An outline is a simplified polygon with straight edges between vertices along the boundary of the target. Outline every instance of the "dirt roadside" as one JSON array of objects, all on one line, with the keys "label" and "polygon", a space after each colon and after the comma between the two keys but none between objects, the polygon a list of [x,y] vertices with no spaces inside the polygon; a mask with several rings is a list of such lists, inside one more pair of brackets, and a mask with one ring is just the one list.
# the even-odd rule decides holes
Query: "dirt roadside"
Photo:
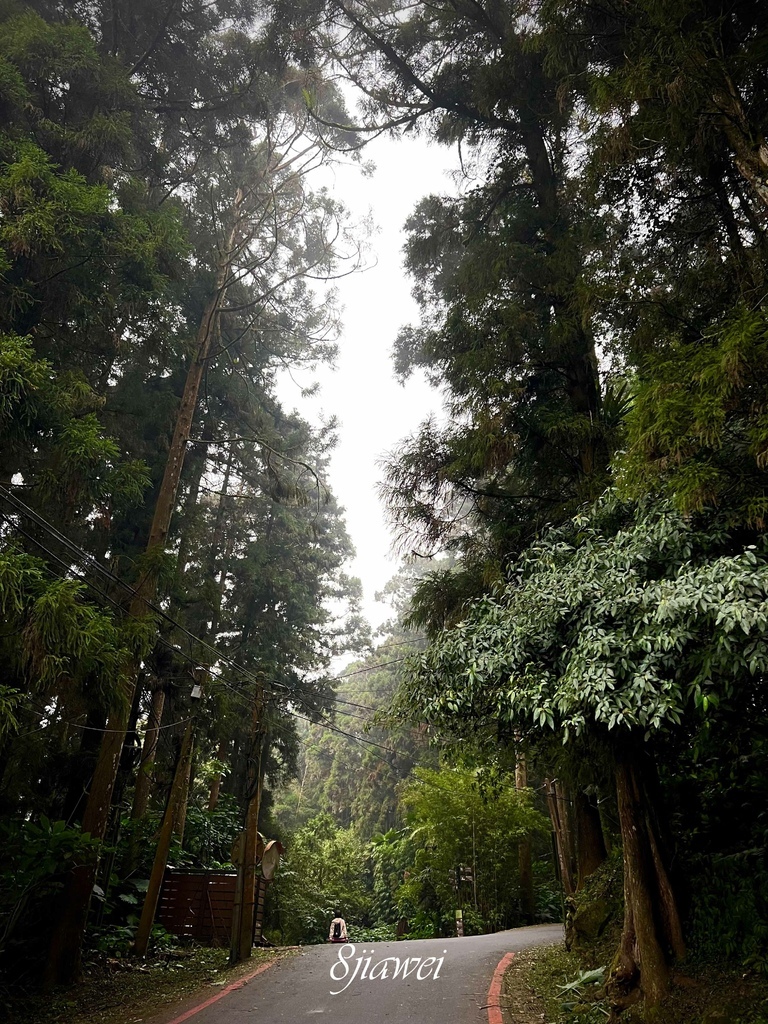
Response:
[{"label": "dirt roadside", "polygon": [[[646,1024],[651,1020],[665,1024],[768,1024],[768,976],[747,970],[735,963],[687,963],[672,974],[671,990],[663,1006],[656,1011],[650,1010],[645,1014],[640,1004],[624,1012],[620,1018],[623,1024]],[[599,984],[589,993],[586,985],[579,991],[586,993],[576,998],[577,1005],[567,1010],[563,989],[565,983],[572,981],[584,966],[576,955],[549,947],[532,947],[517,954],[505,974],[501,1000],[505,1024],[572,1024],[610,1020]],[[573,1002],[573,992],[567,998]]]},{"label": "dirt roadside", "polygon": [[273,963],[295,954],[295,948],[256,950],[248,961],[231,967],[227,964],[228,952],[222,949],[195,948],[175,950],[147,958],[92,956],[84,963],[84,979],[80,985],[45,997],[39,996],[12,1000],[0,1006],[0,1014],[8,1024],[140,1024],[151,1021],[160,1024],[175,1017],[229,985],[253,974],[260,966]]},{"label": "dirt roadside", "polygon": [[535,993],[528,980],[530,966],[534,963],[541,951],[533,948],[518,952],[504,975],[501,1001],[505,1024],[549,1024],[544,1001]]}]

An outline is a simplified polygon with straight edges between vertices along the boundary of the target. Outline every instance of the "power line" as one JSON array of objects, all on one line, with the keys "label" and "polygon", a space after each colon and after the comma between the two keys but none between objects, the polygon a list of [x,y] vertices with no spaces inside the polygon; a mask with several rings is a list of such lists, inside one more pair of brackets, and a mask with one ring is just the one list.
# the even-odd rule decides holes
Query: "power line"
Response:
[{"label": "power line", "polygon": [[314,723],[308,718],[295,712],[291,712],[296,717],[302,719],[320,727],[324,727],[329,730],[354,740],[359,743],[362,743],[382,749],[396,756],[407,756],[402,752],[384,745],[341,729],[328,723]]},{"label": "power line", "polygon": [[394,642],[379,645],[374,648],[374,653],[394,647],[406,646],[415,644],[420,641],[429,639],[425,634],[411,639],[400,641],[392,641]]},{"label": "power line", "polygon": [[[216,658],[242,671],[242,669],[202,638],[197,636],[148,599],[139,594],[136,589],[103,565],[89,553],[63,534],[47,520],[24,503],[0,484],[0,494],[10,500],[74,554],[107,579],[121,587],[134,597],[138,597],[148,608],[201,647],[216,656]],[[56,557],[54,553],[20,529],[29,539],[36,543],[52,557]],[[116,601],[111,602],[123,612],[131,614]]]},{"label": "power line", "polygon": [[[321,728],[325,728],[345,735],[359,743],[378,747],[394,754],[400,753],[373,741],[348,733],[333,726],[325,719],[321,718],[317,721],[286,708],[284,713],[309,722]],[[59,556],[39,540],[30,535],[19,526],[15,526],[19,533],[38,546],[51,558],[60,564],[67,573],[74,573],[74,568],[70,566]],[[251,707],[246,697],[222,676],[211,667],[207,667],[207,671],[211,676],[236,695],[241,702],[244,708]],[[76,578],[128,616],[132,615],[107,593],[99,588],[92,582],[77,575]],[[184,658],[196,666],[198,661],[178,648],[173,645],[158,633],[157,640],[174,653]],[[295,700],[312,712],[318,715],[323,714],[318,710],[313,708],[295,695],[287,685],[278,683],[283,689],[287,690],[290,699]],[[240,673],[259,685],[263,685],[264,680],[257,679],[241,666],[237,665],[228,659],[221,659],[239,669]],[[185,633],[194,639],[194,635],[184,628]],[[96,730],[104,732],[108,731],[112,732],[121,730]],[[173,622],[168,615],[163,616]],[[361,716],[351,716],[364,720]],[[0,486],[0,492],[6,490]],[[215,648],[209,648],[216,654]],[[347,711],[342,714],[349,714]],[[75,544],[70,545],[75,548]]]},{"label": "power line", "polygon": [[[242,668],[202,638],[194,634],[162,609],[148,599],[142,596],[128,583],[101,563],[93,556],[63,534],[45,518],[27,505],[5,487],[0,484],[0,495],[9,500],[25,514],[29,516],[74,554],[84,561],[93,569],[127,591],[134,597],[138,596],[147,607],[194,642],[199,644],[206,650],[213,654],[220,660],[241,672]],[[367,667],[335,677],[338,680],[403,663],[406,657]],[[333,702],[373,712],[380,709],[334,696],[330,698]],[[269,682],[292,693],[291,687],[270,678]],[[411,641],[404,641],[382,646],[381,650],[388,646],[401,646]],[[49,554],[54,557],[53,552],[39,544]],[[313,695],[306,688],[304,694]],[[122,606],[114,602],[116,606],[123,610]],[[36,543],[28,534],[23,534]],[[417,640],[426,639],[419,636]]]},{"label": "power line", "polygon": [[[36,545],[52,559],[62,566],[66,573],[72,574],[75,570],[59,556],[39,540],[28,533],[20,527],[16,526],[17,531],[32,543]],[[75,578],[87,586],[123,613],[130,617],[134,617],[110,595],[98,587],[92,582],[76,574]],[[179,648],[174,645],[158,632],[156,640],[176,655],[181,657],[196,666],[198,661]],[[229,683],[211,667],[207,668],[208,673],[228,688],[242,700],[247,707],[244,695]],[[248,675],[247,670],[241,668],[241,674]],[[306,703],[298,698],[304,706],[309,707]],[[256,681],[254,676],[250,681]]]},{"label": "power line", "polygon": [[[345,737],[364,747],[381,749],[395,757],[409,759],[412,755],[339,728],[323,718],[316,720],[286,708],[285,713],[310,724]],[[208,673],[236,696],[244,708],[250,709],[251,705],[246,696],[212,668],[207,668]],[[67,573],[74,571],[63,560],[38,540],[17,526],[19,532],[61,565]],[[411,777],[412,768],[406,776],[400,775],[393,763],[377,754],[373,749],[369,749],[369,754],[386,766],[390,772],[396,775],[399,781],[404,781]],[[157,639],[173,652],[196,666],[197,660],[193,658],[158,634]],[[125,612],[121,605],[108,594],[89,581],[77,576],[77,579],[84,583],[120,610]],[[105,733],[122,731],[83,725],[61,719],[61,723],[85,730]],[[191,719],[187,718],[154,727],[158,732],[186,723]],[[417,782],[428,785],[446,792],[451,791],[429,780],[413,779]],[[20,736],[25,737],[42,731],[49,726],[43,726]],[[341,711],[341,714],[365,721],[362,717]],[[310,707],[303,701],[299,700],[306,707]],[[321,715],[320,710],[314,713]]]},{"label": "power line", "polygon": [[344,679],[361,674],[374,671],[394,665],[400,664],[406,661],[408,657],[403,657],[398,659],[364,668],[342,675],[336,677],[336,679]]},{"label": "power line", "polygon": [[[0,495],[11,501],[14,505],[94,570],[124,589],[134,597],[138,596],[145,605],[193,642],[199,644],[205,650],[214,655],[216,659],[228,665],[240,674],[249,675],[248,671],[226,656],[209,643],[189,630],[162,609],[138,593],[133,587],[110,570],[82,548],[63,534],[41,515],[28,506],[0,484]],[[66,568],[66,563],[42,543],[25,532],[18,526],[14,526],[17,530]],[[332,696],[328,698],[335,703],[340,703],[373,712],[378,709]],[[260,679],[259,685],[266,681],[277,687],[285,689],[292,697],[297,687],[292,688],[286,684],[273,679]],[[130,614],[120,603],[111,598],[108,594],[93,587],[99,593],[125,614]],[[166,642],[158,632],[158,641],[163,642],[173,650],[179,650]],[[305,688],[303,692],[310,697],[313,693]],[[88,579],[83,579],[86,585],[93,586]],[[254,676],[251,681],[257,682]]]},{"label": "power line", "polygon": [[[55,723],[71,726],[69,727],[100,733],[117,733],[125,731],[86,725],[82,723],[72,721],[62,718],[58,718]],[[190,721],[190,716],[176,721],[152,727],[152,731],[159,731],[173,728]],[[45,709],[41,711],[29,704],[25,710],[35,712],[42,718],[45,714]],[[49,719],[47,724],[32,732],[38,732],[45,728],[50,728],[54,723],[53,719]],[[32,733],[18,734],[21,736],[31,735]]]},{"label": "power line", "polygon": [[[61,533],[41,515],[33,510],[0,484],[0,495],[8,499],[68,549],[98,572],[127,591],[133,596],[139,596],[136,590],[83,549]],[[286,691],[289,699],[294,700],[319,716],[322,712],[312,707],[294,693],[296,688],[272,679],[257,678],[246,669],[227,657],[206,641],[197,636],[147,599],[141,596],[142,603],[190,639],[215,655],[217,659],[261,687],[265,682]],[[411,758],[411,755],[334,726],[322,717],[318,721],[285,707],[286,714],[343,736],[362,746],[381,749],[395,757]],[[75,570],[39,540],[29,534],[16,524],[12,524],[16,530],[62,566],[67,574]],[[130,616],[130,612],[110,595],[96,586],[93,582],[76,574],[76,578],[102,597],[123,613]],[[246,696],[212,668],[207,666],[207,673],[236,695],[244,707],[251,707]],[[404,657],[335,677],[342,679],[403,663],[408,659]],[[172,644],[158,632],[156,640],[175,654],[197,666],[197,660]],[[376,708],[332,696],[333,702],[375,712]],[[65,722],[74,727],[105,733],[122,731],[81,725],[77,723]],[[391,773],[397,771],[392,763],[371,750],[370,754],[385,765]],[[158,731],[187,723],[189,717],[175,722],[156,727]],[[446,788],[427,780],[414,779],[416,781],[450,793]],[[369,720],[342,710],[340,713],[365,721]],[[402,646],[412,641],[404,641],[385,646]],[[411,772],[404,778],[398,774],[400,782],[410,777]],[[44,731],[42,727],[32,732]],[[298,692],[311,693],[305,689]]]}]

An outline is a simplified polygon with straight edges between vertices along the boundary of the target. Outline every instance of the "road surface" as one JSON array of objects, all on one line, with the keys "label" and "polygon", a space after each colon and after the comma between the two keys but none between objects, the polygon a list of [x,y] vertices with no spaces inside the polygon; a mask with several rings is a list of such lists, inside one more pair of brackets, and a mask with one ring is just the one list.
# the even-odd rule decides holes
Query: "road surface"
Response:
[{"label": "road surface", "polygon": [[310,946],[264,971],[237,990],[220,993],[222,997],[198,1010],[193,1008],[167,1022],[170,1024],[257,1024],[300,1024],[327,1021],[334,1024],[488,1024],[488,994],[495,969],[505,954],[536,945],[550,944],[563,940],[562,925],[541,925],[485,935],[458,939],[409,940],[400,942]]}]

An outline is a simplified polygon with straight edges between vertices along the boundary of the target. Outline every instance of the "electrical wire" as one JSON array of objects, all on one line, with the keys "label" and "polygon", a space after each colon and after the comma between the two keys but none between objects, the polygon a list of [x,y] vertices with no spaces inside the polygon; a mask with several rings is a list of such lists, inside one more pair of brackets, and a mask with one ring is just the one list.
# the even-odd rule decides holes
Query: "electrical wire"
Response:
[{"label": "electrical wire", "polygon": [[[69,550],[87,563],[89,567],[119,586],[135,597],[140,596],[133,587],[114,573],[74,542],[68,538],[42,516],[23,502],[0,484],[0,495],[10,501]],[[195,635],[166,612],[145,597],[139,597],[145,605],[193,642],[199,644],[206,650],[215,655],[218,660],[232,667],[242,674],[244,670],[202,638]],[[336,677],[337,680],[347,678],[404,662],[407,658],[402,658],[353,671]],[[377,708],[334,696],[329,698],[334,703],[352,707],[376,713]],[[285,689],[292,696],[298,688],[271,679],[267,681],[275,686]],[[54,557],[52,552],[24,533],[31,540],[36,543],[49,554]],[[400,646],[410,641],[402,641],[389,646]],[[312,692],[304,689],[306,695],[313,696]],[[114,602],[122,611],[122,606]]]},{"label": "electrical wire", "polygon": [[[217,660],[231,667],[239,674],[250,675],[247,671],[202,638],[194,634],[162,609],[141,595],[129,584],[103,565],[91,555],[60,532],[42,516],[28,506],[0,484],[0,495],[13,503],[16,507],[91,568],[122,588],[134,597],[138,597],[145,605],[189,639],[214,655]],[[262,678],[258,681],[260,686],[265,682],[283,689],[292,696],[297,689],[309,696],[314,696],[311,690],[295,688],[274,679],[266,680]],[[13,524],[17,530],[65,567],[66,564],[36,538],[32,537],[17,525]],[[373,712],[378,709],[369,706],[334,697],[327,698],[334,702]],[[125,614],[129,614],[126,609],[103,591],[94,588]],[[88,586],[93,585],[86,579],[82,579]],[[163,642],[162,636],[158,633],[158,641]],[[256,681],[255,677],[251,676],[251,681]]]},{"label": "electrical wire", "polygon": [[[140,594],[133,587],[102,564],[82,548],[64,535],[41,515],[33,510],[0,484],[0,495],[11,501],[35,522],[91,568],[122,588],[133,597],[137,597],[152,611],[183,634],[209,652],[215,655],[216,659],[241,670],[242,669],[202,638],[198,637],[162,609]],[[56,557],[53,552],[19,528],[22,533],[50,555]],[[127,611],[118,602],[112,601],[121,611]]]},{"label": "electrical wire", "polygon": [[379,651],[402,646],[413,645],[420,641],[429,639],[425,634],[408,640],[398,641],[379,645],[373,649],[375,654]]},{"label": "electrical wire", "polygon": [[[63,534],[0,484],[0,496],[10,500],[51,535],[90,566],[134,596],[139,596],[136,590]],[[260,686],[267,682],[284,689],[291,700],[296,700],[315,714],[321,713],[296,696],[295,689],[277,681],[258,678],[187,629],[147,599],[142,597],[143,603],[190,639],[215,655],[217,659]],[[322,718],[318,721],[285,707],[285,712],[291,716],[350,739],[364,747],[381,749],[395,757],[410,758],[408,754],[339,728]],[[40,541],[26,532],[6,515],[6,520],[19,532],[62,566],[71,575],[75,570]],[[116,599],[75,572],[75,577],[125,614],[131,615]],[[207,672],[238,697],[245,708],[250,706],[246,696],[211,667],[207,667]],[[344,674],[335,678],[342,679],[403,663],[404,657]],[[156,640],[177,655],[196,665],[198,661],[158,634]],[[368,753],[382,763],[402,781],[411,777],[411,771],[403,778],[391,762],[369,749]],[[339,698],[330,698],[336,703],[376,712],[376,708]],[[70,726],[104,733],[125,731],[79,725],[66,721]],[[416,778],[414,781],[448,792],[452,791],[431,781]],[[188,722],[189,717],[176,722],[156,727],[158,732]],[[342,710],[343,715],[365,721],[370,720]],[[388,646],[403,646],[411,641],[403,641]],[[32,732],[40,732],[46,727],[42,727]]]},{"label": "electrical wire", "polygon": [[323,723],[315,723],[310,719],[304,716],[294,712],[295,717],[302,719],[320,727],[325,727],[329,730],[354,740],[359,743],[364,743],[370,746],[379,748],[396,756],[406,756],[402,752],[371,740],[366,739],[327,723],[323,726]]},{"label": "electrical wire", "polygon": [[[368,749],[368,754],[386,766],[391,774],[399,781],[405,781],[412,777],[412,769],[405,777],[399,772],[394,764],[371,749],[375,747],[395,756],[410,759],[411,755],[342,729],[330,723],[325,718],[318,721],[285,708],[288,714],[309,724],[343,736]],[[59,722],[75,728],[103,733],[115,733],[124,731],[83,725],[60,718]],[[239,698],[244,708],[251,708],[246,697],[221,676],[212,671],[215,678]],[[154,727],[152,731],[160,732],[188,722],[192,716],[186,718]],[[413,778],[415,782],[428,785],[446,792],[452,791],[429,780]],[[35,734],[51,727],[49,723],[27,733],[20,734],[20,738]],[[196,660],[188,656],[178,649],[167,643],[171,650],[195,664]],[[43,547],[46,552],[66,567],[65,563],[54,554]],[[347,717],[352,717],[367,721],[360,716],[352,715],[348,712],[340,712]],[[32,541],[38,543],[20,528],[19,532]],[[97,588],[93,588],[102,596],[109,597]],[[23,710],[36,710],[28,707]],[[345,763],[345,767],[353,767]],[[38,711],[42,716],[43,712]]]},{"label": "electrical wire", "polygon": [[[48,728],[55,724],[60,724],[67,725],[73,728],[102,733],[118,733],[124,731],[85,725],[79,722],[75,722],[62,718],[58,718],[55,722],[50,718],[48,724],[40,728]],[[153,727],[151,731],[159,731],[173,728],[179,725],[187,723],[191,718],[191,716],[169,723]],[[29,704],[22,710],[37,713],[41,718],[45,716],[46,709],[41,710]],[[19,734],[20,736],[29,735],[30,733],[25,734]],[[32,730],[36,732],[41,730]]]},{"label": "electrical wire", "polygon": [[407,656],[401,658],[375,665],[350,672],[336,677],[338,679],[344,679],[368,672],[376,671],[380,669],[394,665],[401,664],[407,660]]},{"label": "electrical wire", "polygon": [[[13,503],[23,514],[27,515],[91,568],[122,588],[134,597],[139,597],[147,607],[194,642],[216,655],[217,659],[236,668],[241,668],[202,638],[195,635],[161,608],[146,598],[138,594],[137,590],[101,563],[93,556],[63,534],[45,518],[27,505],[5,487],[0,484],[0,495]],[[400,658],[392,661],[364,668],[335,677],[339,680],[405,662],[406,658]],[[360,709],[375,712],[376,708],[347,700],[342,698],[332,697],[333,702],[356,707]],[[384,649],[388,646],[402,646],[412,641],[402,641],[383,646],[374,650]],[[290,691],[290,687],[275,680],[269,680],[272,684]],[[418,637],[414,642],[426,638]]]},{"label": "electrical wire", "polygon": [[[338,729],[332,725],[325,719],[321,717],[319,721],[307,717],[285,707],[285,713],[331,731],[338,732],[362,744],[378,747],[396,755],[400,753],[375,742]],[[62,566],[66,573],[71,574],[76,570],[39,540],[28,533],[16,524],[12,524],[17,531]],[[245,695],[230,683],[220,674],[211,667],[207,667],[207,672],[238,697],[245,709],[251,706]],[[75,578],[90,588],[125,614],[131,615],[125,608],[110,595],[96,586],[95,584],[76,573]],[[193,658],[158,634],[157,640],[174,653],[184,658],[196,666],[198,660]],[[279,683],[288,693],[289,699],[295,700],[316,715],[320,713],[317,709],[313,708],[294,694],[289,686]],[[220,659],[238,669],[240,673],[262,687],[264,680],[254,677],[245,669],[226,659]],[[194,635],[182,627],[184,633],[195,639]],[[124,730],[97,730],[105,732],[121,732]],[[73,543],[69,541],[69,546],[81,551]],[[362,716],[350,716],[366,721]],[[0,495],[5,490],[0,484]],[[210,648],[214,653],[219,654],[214,648]],[[163,613],[165,618],[175,621]],[[126,583],[127,589],[132,590]],[[119,581],[119,576],[114,578]],[[348,712],[340,713],[349,715]],[[354,705],[360,707],[365,707],[361,705]],[[374,712],[376,709],[370,708]],[[91,556],[87,557],[91,560]]]}]

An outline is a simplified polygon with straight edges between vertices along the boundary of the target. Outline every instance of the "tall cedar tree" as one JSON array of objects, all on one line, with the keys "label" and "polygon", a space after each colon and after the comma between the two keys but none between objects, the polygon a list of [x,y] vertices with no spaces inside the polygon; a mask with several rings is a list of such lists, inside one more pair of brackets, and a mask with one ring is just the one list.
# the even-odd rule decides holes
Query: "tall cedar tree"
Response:
[{"label": "tall cedar tree", "polygon": [[[332,3],[331,18],[351,29],[337,55],[365,92],[367,118],[420,124],[444,143],[460,143],[467,173],[465,189],[458,199],[426,198],[408,222],[407,265],[414,278],[422,323],[402,330],[397,346],[398,367],[404,375],[419,365],[444,389],[450,415],[449,426],[428,422],[396,452],[387,467],[385,493],[404,548],[424,555],[448,545],[465,551],[464,576],[454,572],[453,612],[468,592],[480,592],[510,551],[520,548],[544,522],[559,521],[583,501],[597,495],[605,484],[608,454],[587,266],[602,234],[600,218],[584,206],[577,170],[575,95],[549,72],[545,55],[536,49],[534,25],[514,5],[392,4],[373,13],[365,4]],[[442,578],[434,589],[445,592],[450,579]],[[422,603],[425,619],[430,617],[429,600]]]}]

